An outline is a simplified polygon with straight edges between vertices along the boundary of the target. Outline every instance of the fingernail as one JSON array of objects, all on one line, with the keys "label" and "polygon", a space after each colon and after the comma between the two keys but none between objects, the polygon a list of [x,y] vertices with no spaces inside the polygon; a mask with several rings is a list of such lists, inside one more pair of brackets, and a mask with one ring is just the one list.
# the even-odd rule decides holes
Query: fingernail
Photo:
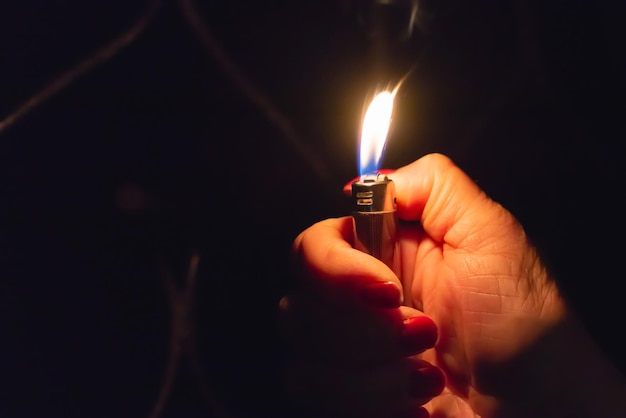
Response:
[{"label": "fingernail", "polygon": [[445,377],[443,373],[439,368],[432,366],[426,367],[411,372],[409,376],[409,396],[416,398],[429,398],[439,395],[443,390],[445,386]]},{"label": "fingernail", "polygon": [[404,325],[399,340],[399,344],[400,348],[405,355],[412,355],[417,354],[429,348],[431,348],[436,344],[438,333],[437,327],[433,320],[427,316],[416,316],[408,319],[404,321]]},{"label": "fingernail", "polygon": [[380,308],[396,308],[400,306],[401,300],[401,294],[399,289],[394,283],[389,281],[390,282],[378,282],[365,285],[361,290],[361,297],[363,301],[369,305]]}]

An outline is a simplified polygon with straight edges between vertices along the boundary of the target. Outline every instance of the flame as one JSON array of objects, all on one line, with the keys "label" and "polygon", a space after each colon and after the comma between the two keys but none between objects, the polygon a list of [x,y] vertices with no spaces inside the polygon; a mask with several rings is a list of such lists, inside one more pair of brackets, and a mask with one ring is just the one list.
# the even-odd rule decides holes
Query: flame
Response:
[{"label": "flame", "polygon": [[391,91],[386,90],[379,93],[374,97],[365,114],[362,127],[360,142],[359,165],[360,178],[370,174],[376,174],[380,168],[380,165],[387,141],[387,137],[392,118],[394,101],[396,94],[416,67],[412,67],[399,81]]},{"label": "flame", "polygon": [[376,173],[380,167],[380,164],[385,147],[392,116],[394,98],[397,91],[397,87],[392,91],[384,91],[377,94],[372,101],[369,106],[364,117],[361,134],[360,144],[359,167],[361,176]]}]

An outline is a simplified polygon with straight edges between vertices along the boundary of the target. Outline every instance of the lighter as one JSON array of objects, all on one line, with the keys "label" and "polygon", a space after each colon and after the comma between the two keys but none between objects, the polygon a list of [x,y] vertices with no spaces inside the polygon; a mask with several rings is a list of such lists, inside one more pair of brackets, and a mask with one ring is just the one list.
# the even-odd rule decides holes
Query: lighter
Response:
[{"label": "lighter", "polygon": [[395,188],[393,181],[383,174],[378,173],[363,176],[357,181],[352,183],[353,216],[355,229],[355,240],[354,247],[377,258],[383,262],[391,269],[395,271],[395,251],[397,228],[397,222]]},{"label": "lighter", "polygon": [[401,277],[400,266],[400,254],[396,250],[398,223],[396,208],[395,186],[392,180],[384,174],[377,173],[365,175],[351,184],[352,194],[352,215],[354,222],[354,248],[366,253],[378,259],[384,263],[401,278],[402,286],[402,303],[406,306],[410,306],[411,296],[411,284]]}]

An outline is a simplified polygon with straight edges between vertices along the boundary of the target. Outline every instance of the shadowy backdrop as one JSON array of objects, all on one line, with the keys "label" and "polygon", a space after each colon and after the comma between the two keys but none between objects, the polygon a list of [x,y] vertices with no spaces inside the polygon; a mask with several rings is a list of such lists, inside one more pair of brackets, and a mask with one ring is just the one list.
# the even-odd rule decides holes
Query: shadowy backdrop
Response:
[{"label": "shadowy backdrop", "polygon": [[[399,95],[384,167],[396,168],[432,151],[449,154],[485,191],[520,218],[558,280],[607,352],[626,370],[625,344],[613,326],[623,321],[621,286],[624,276],[624,104],[624,6],[614,2],[431,1],[427,20],[409,47],[398,42],[398,50],[377,51],[354,10],[356,2],[237,1],[197,3],[198,13],[228,56],[266,102],[255,102],[193,32],[176,2],[166,0],[152,22],[134,42],[0,133],[0,417],[148,417],[158,396],[169,352],[170,312],[161,274],[165,269],[182,282],[192,253],[199,253],[195,312],[199,363],[216,396],[237,417],[288,416],[281,379],[283,352],[275,322],[276,304],[291,283],[288,260],[290,243],[300,230],[325,217],[349,214],[340,188],[357,174],[356,156],[362,108],[375,89],[397,81],[414,63],[415,68]],[[129,27],[146,5],[139,1],[22,1],[0,6],[0,119],[57,76]],[[188,363],[183,359],[162,417],[213,417]],[[285,121],[294,130],[286,136]]]}]

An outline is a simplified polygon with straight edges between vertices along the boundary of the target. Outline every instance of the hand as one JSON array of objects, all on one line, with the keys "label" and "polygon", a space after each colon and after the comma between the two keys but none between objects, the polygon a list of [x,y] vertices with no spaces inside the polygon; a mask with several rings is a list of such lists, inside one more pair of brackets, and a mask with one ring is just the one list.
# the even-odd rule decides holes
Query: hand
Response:
[{"label": "hand", "polygon": [[294,293],[281,301],[286,337],[295,351],[290,367],[287,385],[299,409],[293,416],[357,418],[414,417],[429,416],[421,406],[443,390],[444,377],[439,369],[415,356],[433,346],[437,338],[437,330],[433,321],[414,309],[400,306],[400,284],[396,275],[378,260],[352,248],[353,226],[351,217],[327,220],[314,225],[298,236],[294,243],[295,268],[301,281],[300,285]]},{"label": "hand", "polygon": [[[358,300],[366,283],[382,282],[410,284],[412,299],[403,301],[421,310],[401,308],[402,315],[434,319],[439,333],[435,349],[425,350],[419,359],[441,367],[447,378],[446,393],[425,405],[433,417],[520,417],[621,416],[624,412],[624,379],[598,349],[562,298],[520,225],[508,211],[490,199],[457,167],[446,157],[434,154],[426,156],[392,174],[397,190],[398,213],[401,221],[398,246],[402,263],[398,277],[383,264],[351,248],[352,228],[349,218],[325,221],[308,229],[294,242],[295,256],[307,295],[315,294],[352,314],[351,323],[360,323],[363,330],[371,330],[371,347],[384,349],[368,353],[373,360],[397,340],[397,333],[391,332],[398,320],[385,322],[383,312],[372,310],[366,315],[346,301]],[[347,363],[357,350],[343,350],[350,344],[335,344],[333,333],[327,333],[332,353]],[[349,328],[329,310],[328,321],[341,330]],[[345,333],[343,341],[364,341],[359,334]],[[312,318],[313,329],[324,322],[314,318],[310,309],[302,317]],[[351,367],[345,372],[358,382],[362,382]],[[354,397],[351,403],[364,402],[370,398]],[[287,317],[297,318],[293,310],[287,309]],[[389,382],[378,380],[378,390]],[[363,366],[361,372],[372,369]],[[357,343],[353,348],[364,348]]]},{"label": "hand", "polygon": [[[463,172],[443,155],[429,155],[391,175],[396,184],[399,216],[403,221],[419,221],[420,227],[402,228],[399,240],[402,264],[401,276],[406,283],[411,283],[413,303],[434,319],[439,327],[440,335],[436,351],[427,354],[446,374],[451,391],[462,396],[476,413],[484,417],[499,416],[505,411],[511,415],[516,408],[528,408],[507,400],[522,397],[514,392],[527,393],[527,388],[510,374],[513,368],[519,368],[526,351],[565,318],[565,306],[533,247],[529,243],[522,227],[508,211],[485,195]],[[527,367],[536,367],[529,358]]]},{"label": "hand", "polygon": [[391,174],[396,184],[399,217],[406,223],[400,231],[399,243],[402,265],[400,275],[404,283],[410,283],[413,300],[407,301],[434,319],[439,328],[439,339],[435,349],[424,353],[423,358],[441,367],[447,377],[447,391],[427,406],[433,417],[526,417],[619,416],[625,412],[623,399],[626,393],[623,377],[599,350],[563,299],[517,220],[503,207],[487,197],[467,176],[446,157],[437,154],[427,156]]}]

